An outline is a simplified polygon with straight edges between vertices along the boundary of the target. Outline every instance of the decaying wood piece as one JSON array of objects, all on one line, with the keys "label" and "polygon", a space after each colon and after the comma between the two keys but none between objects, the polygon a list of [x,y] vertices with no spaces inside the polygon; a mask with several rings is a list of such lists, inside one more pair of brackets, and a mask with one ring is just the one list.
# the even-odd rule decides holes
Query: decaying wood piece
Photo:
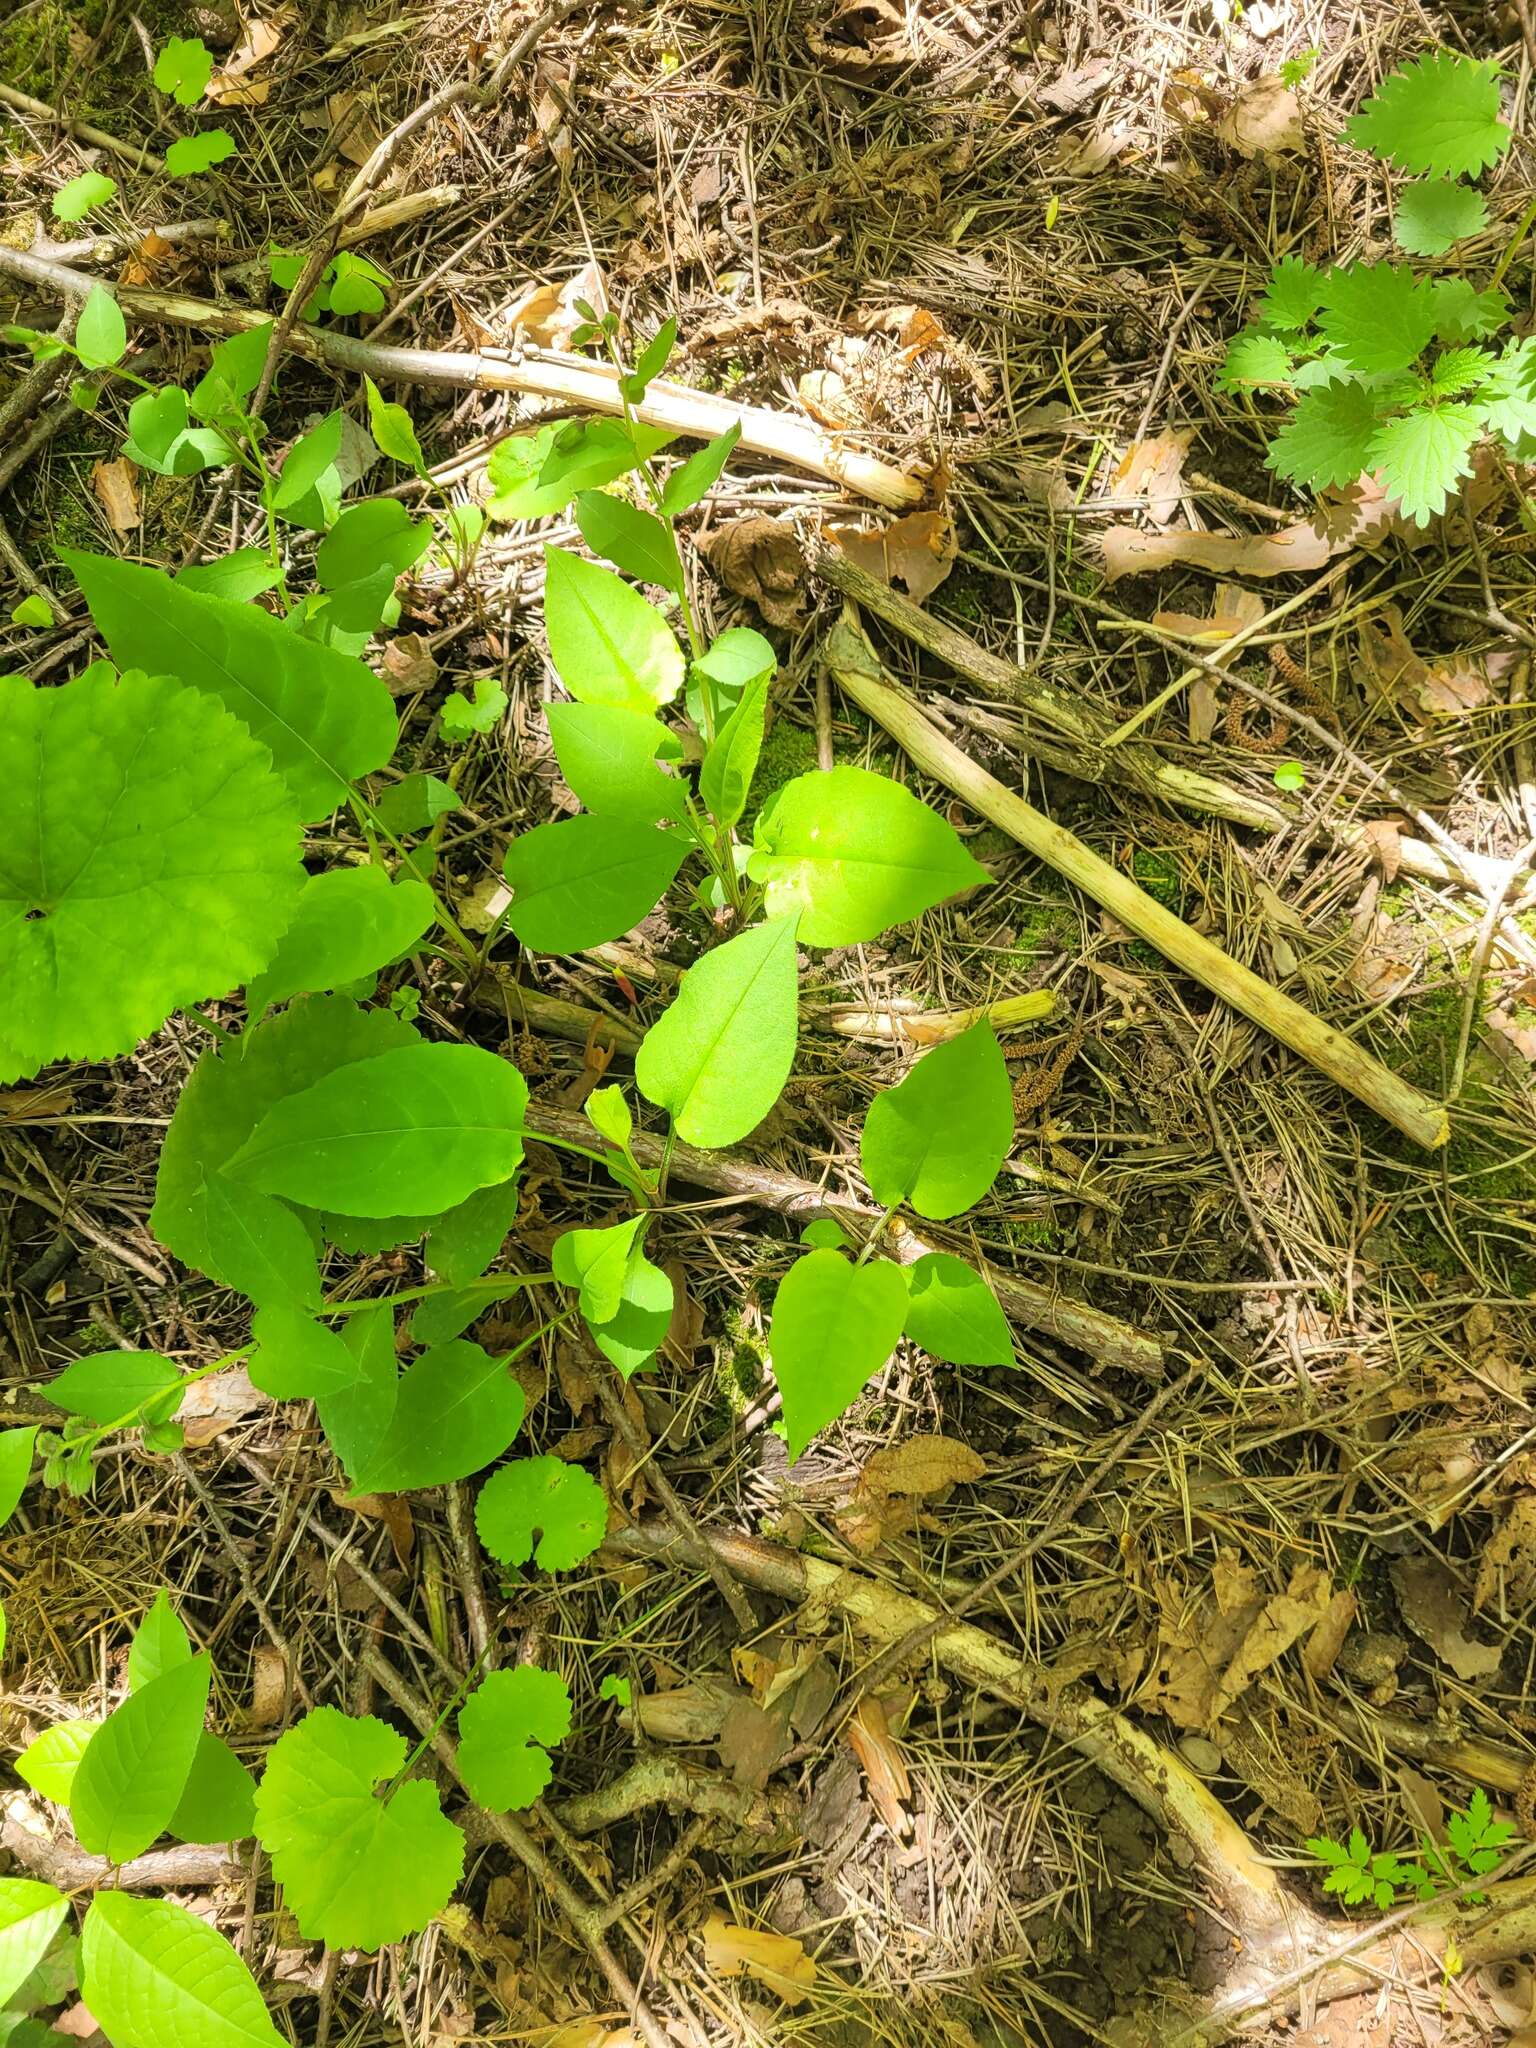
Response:
[{"label": "decaying wood piece", "polygon": [[149,1852],[115,1867],[107,1858],[88,1853],[71,1837],[54,1832],[42,1809],[18,1790],[6,1795],[0,1809],[0,1848],[32,1876],[68,1892],[107,1888],[135,1891],[169,1891],[202,1889],[224,1884],[244,1884],[249,1874],[246,1863],[226,1846],[181,1845]]},{"label": "decaying wood piece", "polygon": [[1050,820],[976,764],[934,727],[906,694],[892,687],[850,607],[822,643],[822,657],[844,693],[892,736],[915,763],[1083,891],[1132,932],[1423,1147],[1434,1149],[1448,1141],[1447,1111],[1337,1030],[1232,958],[1218,945],[1193,929],[1059,825]]},{"label": "decaying wood piece", "polygon": [[[374,345],[332,330],[297,326],[283,339],[288,350],[335,368],[390,381],[458,389],[502,390],[552,400],[615,416],[624,412],[615,368],[568,353],[528,347],[522,354],[456,353]],[[663,379],[653,380],[635,414],[645,423],[687,437],[708,439],[737,426],[742,450],[824,478],[890,509],[907,509],[923,500],[924,484],[887,463],[853,449],[812,423],[761,406],[746,406]],[[114,293],[125,315],[137,322],[190,328],[216,339],[268,323],[269,314],[170,292],[114,285],[63,265],[0,246],[0,270],[55,298],[82,299],[97,285]]]}]

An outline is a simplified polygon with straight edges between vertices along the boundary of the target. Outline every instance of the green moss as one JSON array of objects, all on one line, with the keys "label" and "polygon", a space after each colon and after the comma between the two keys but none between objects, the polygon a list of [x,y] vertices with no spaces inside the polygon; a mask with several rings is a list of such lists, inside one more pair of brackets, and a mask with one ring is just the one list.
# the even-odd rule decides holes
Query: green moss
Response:
[{"label": "green moss", "polygon": [[784,784],[814,769],[817,764],[817,746],[814,732],[783,717],[776,717],[767,731],[749,801],[738,830],[742,836],[749,836],[752,823],[765,804]]}]

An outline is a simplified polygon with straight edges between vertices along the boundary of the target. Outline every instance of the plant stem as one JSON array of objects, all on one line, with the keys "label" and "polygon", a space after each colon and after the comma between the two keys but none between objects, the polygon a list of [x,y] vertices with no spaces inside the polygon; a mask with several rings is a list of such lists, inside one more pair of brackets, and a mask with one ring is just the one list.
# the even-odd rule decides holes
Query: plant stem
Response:
[{"label": "plant stem", "polygon": [[1491,275],[1489,288],[1497,288],[1502,282],[1523,240],[1536,222],[1536,196],[1530,201]]}]

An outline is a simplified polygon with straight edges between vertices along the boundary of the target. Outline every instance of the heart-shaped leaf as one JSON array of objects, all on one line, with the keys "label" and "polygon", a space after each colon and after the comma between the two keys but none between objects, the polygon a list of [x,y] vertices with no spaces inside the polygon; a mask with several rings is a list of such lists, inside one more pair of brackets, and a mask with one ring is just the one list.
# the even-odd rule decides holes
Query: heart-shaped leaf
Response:
[{"label": "heart-shaped leaf", "polygon": [[821,1428],[843,1413],[892,1352],[901,1335],[908,1306],[907,1276],[901,1267],[881,1260],[857,1267],[836,1250],[820,1249],[802,1255],[781,1282],[773,1306],[770,1333],[771,1366],[781,1394],[790,1460],[796,1461]]},{"label": "heart-shaped leaf", "polygon": [[513,1461],[496,1472],[480,1491],[475,1510],[477,1532],[486,1550],[501,1563],[515,1565],[533,1559],[543,1570],[571,1570],[599,1547],[607,1531],[608,1501],[601,1487],[583,1468],[552,1456]]},{"label": "heart-shaped leaf", "polygon": [[949,1254],[934,1253],[921,1256],[909,1269],[910,1292],[904,1334],[933,1357],[953,1364],[979,1366],[1014,1364],[1015,1357],[1012,1332],[994,1293],[980,1274],[962,1260]]},{"label": "heart-shaped leaf", "polygon": [[861,1140],[861,1160],[872,1194],[888,1207],[907,1201],[924,1218],[947,1219],[974,1205],[990,1188],[1013,1141],[1014,1117],[1012,1090],[1004,1059],[990,1024],[983,1018],[964,1032],[926,1052],[899,1084],[875,1097],[867,1113]]}]

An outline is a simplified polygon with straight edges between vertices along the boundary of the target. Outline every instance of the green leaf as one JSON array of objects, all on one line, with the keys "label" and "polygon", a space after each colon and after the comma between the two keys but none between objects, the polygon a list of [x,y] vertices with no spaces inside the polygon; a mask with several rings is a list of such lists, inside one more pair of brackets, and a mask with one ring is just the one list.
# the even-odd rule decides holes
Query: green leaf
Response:
[{"label": "green leaf", "polygon": [[428,472],[413,422],[406,406],[385,400],[372,378],[364,375],[370,431],[381,453],[390,459],[412,469],[419,477],[426,478]]},{"label": "green leaf", "polygon": [[734,697],[745,691],[752,683],[762,678],[771,680],[777,668],[777,657],[771,644],[763,635],[751,628],[729,628],[718,635],[705,652],[694,661],[693,667]]},{"label": "green leaf", "polygon": [[374,801],[374,808],[382,823],[398,837],[426,831],[440,818],[464,807],[451,784],[436,776],[418,770],[385,788]]},{"label": "green leaf", "polygon": [[1265,463],[1282,476],[1317,489],[1353,483],[1367,467],[1372,441],[1380,422],[1373,393],[1361,384],[1339,381],[1306,393],[1299,401],[1289,423],[1273,438]]},{"label": "green leaf", "polygon": [[1259,317],[1267,326],[1289,332],[1299,331],[1309,326],[1322,305],[1324,297],[1324,274],[1315,264],[1287,255],[1273,269],[1267,291],[1258,308]]},{"label": "green leaf", "polygon": [[386,273],[371,261],[350,250],[343,249],[333,258],[329,268],[329,310],[338,317],[348,317],[357,314],[382,312],[386,302],[383,288],[389,281]]},{"label": "green leaf", "polygon": [[599,1133],[621,1149],[627,1148],[633,1133],[634,1124],[632,1112],[621,1088],[615,1084],[593,1090],[583,1106],[588,1120]]},{"label": "green leaf", "polygon": [[841,946],[877,939],[889,928],[989,879],[948,823],[897,782],[859,767],[844,766],[796,777],[784,785],[757,818],[747,873],[765,886],[770,917],[801,910],[800,940],[814,946]]},{"label": "green leaf", "polygon": [[666,1338],[675,1304],[672,1279],[645,1256],[641,1242],[632,1247],[623,1273],[617,1310],[607,1321],[588,1323],[594,1343],[626,1380],[651,1361]]},{"label": "green leaf", "polygon": [[243,1841],[253,1833],[255,1784],[249,1772],[220,1738],[206,1731],[201,1736],[185,1788],[167,1830],[183,1843],[212,1844]]},{"label": "green leaf", "polygon": [[650,384],[664,369],[675,345],[677,333],[677,320],[669,316],[638,358],[633,371],[620,379],[621,391],[631,405],[638,405],[643,399]]},{"label": "green leaf", "polygon": [[622,1708],[628,1709],[633,1703],[633,1692],[631,1680],[616,1674],[608,1674],[603,1679],[599,1687],[599,1698],[608,1701],[613,1701]]},{"label": "green leaf", "polygon": [[88,171],[67,182],[53,197],[52,212],[59,221],[76,222],[111,198],[118,188],[115,180],[98,172]]},{"label": "green leaf", "polygon": [[302,1091],[275,1102],[228,1165],[236,1182],[315,1207],[366,1217],[395,1214],[406,1205],[427,1213],[448,1209],[478,1188],[510,1178],[522,1158],[522,1124],[529,1094],[516,1066],[477,1046],[416,1043],[333,1070]]},{"label": "green leaf", "polygon": [[550,1261],[556,1280],[577,1290],[581,1313],[590,1322],[606,1322],[618,1313],[629,1256],[644,1219],[638,1214],[606,1228],[569,1230],[555,1240]]},{"label": "green leaf", "polygon": [[989,1022],[985,1018],[924,1054],[900,1083],[874,1097],[866,1115],[861,1141],[861,1162],[872,1193],[883,1206],[907,1202],[923,1217],[940,1220],[956,1216],[979,1201],[993,1183],[1012,1142],[1014,1125],[1012,1089],[1004,1059]]},{"label": "green leaf", "polygon": [[329,1706],[311,1712],[273,1745],[256,1800],[257,1833],[302,1934],[336,1948],[357,1947],[371,1952],[424,1928],[450,1899],[463,1867],[464,1837],[442,1814],[435,1787],[420,1778],[404,1784],[386,1800],[376,1790],[399,1773],[408,1759],[405,1739],[372,1716],[354,1719]]},{"label": "green leaf", "polygon": [[1488,221],[1487,203],[1479,190],[1442,178],[1409,184],[1400,190],[1393,218],[1393,236],[1398,246],[1409,253],[1427,256],[1441,255],[1459,240],[1480,231]]},{"label": "green leaf", "polygon": [[116,1424],[146,1402],[145,1417],[149,1422],[167,1421],[178,1412],[184,1392],[183,1376],[173,1362],[151,1353],[113,1351],[94,1355],[71,1364],[46,1386],[47,1398],[66,1412],[102,1425]]},{"label": "green leaf", "polygon": [[315,576],[323,588],[333,591],[371,577],[386,568],[394,578],[407,573],[426,552],[432,541],[431,521],[412,522],[406,508],[395,499],[367,499],[345,509],[320,544],[315,557]]},{"label": "green leaf", "polygon": [[980,1274],[962,1260],[947,1254],[933,1253],[922,1256],[909,1269],[910,1294],[904,1334],[932,1357],[953,1364],[969,1366],[1007,1366],[1016,1362],[1011,1329],[995,1295]]},{"label": "green leaf", "polygon": [[1431,517],[1443,511],[1457,485],[1471,472],[1471,452],[1482,434],[1485,409],[1479,404],[1448,402],[1380,422],[1368,449],[1368,463],[1379,475],[1405,517],[1424,527]]},{"label": "green leaf", "polygon": [[127,1680],[130,1693],[138,1692],[161,1677],[191,1660],[193,1653],[191,1641],[165,1590],[160,1588],[134,1635],[127,1660]]},{"label": "green leaf", "polygon": [[252,1384],[273,1399],[319,1399],[342,1392],[358,1381],[358,1363],[339,1337],[322,1323],[281,1302],[259,1309],[252,1324],[258,1348],[248,1364]]},{"label": "green leaf", "polygon": [[14,606],[10,614],[11,622],[16,625],[44,629],[49,628],[55,623],[51,603],[44,597],[34,594],[25,597]]},{"label": "green leaf", "polygon": [[253,1976],[228,1942],[204,1920],[168,1900],[137,1898],[120,1892],[97,1891],[86,1919],[81,1944],[81,1990],[92,2014],[116,2048],[285,2048],[285,2039],[272,2024]]},{"label": "green leaf", "polygon": [[1305,786],[1306,776],[1304,765],[1297,761],[1288,761],[1278,765],[1273,772],[1272,780],[1277,788],[1286,793],[1294,793],[1299,791]]},{"label": "green leaf", "polygon": [[1289,348],[1276,336],[1250,330],[1235,336],[1229,346],[1217,379],[1220,389],[1230,390],[1254,387],[1285,387],[1291,384],[1294,364]]},{"label": "green leaf", "polygon": [[699,792],[709,813],[722,825],[735,825],[744,811],[757,767],[764,738],[768,690],[771,676],[760,675],[747,684],[736,707],[722,727],[704,759],[700,773]]},{"label": "green leaf", "polygon": [[545,626],[553,664],[570,695],[579,701],[609,704],[636,712],[650,712],[670,702],[677,694],[684,676],[684,655],[665,620],[644,598],[615,574],[566,551],[546,546]]},{"label": "green leaf", "polygon": [[1484,409],[1486,430],[1499,436],[1511,449],[1536,438],[1536,338],[1527,337],[1510,341],[1484,374],[1477,395]]},{"label": "green leaf", "polygon": [[195,594],[154,569],[61,549],[61,557],[75,574],[107,647],[120,665],[178,677],[222,704],[266,748],[279,775],[288,783],[305,821],[324,817],[345,797],[351,782],[385,764],[399,737],[396,717],[387,686],[358,660],[304,639],[258,607]]},{"label": "green leaf", "polygon": [[213,74],[213,58],[201,39],[172,36],[158,54],[152,74],[155,86],[184,107],[190,107],[203,95]]},{"label": "green leaf", "polygon": [[773,1306],[769,1337],[772,1370],[781,1394],[790,1461],[796,1461],[822,1427],[842,1414],[890,1355],[901,1337],[908,1306],[908,1280],[903,1268],[883,1260],[857,1267],[835,1250],[813,1250],[799,1258],[779,1285]]},{"label": "green leaf", "polygon": [[1444,343],[1494,335],[1509,320],[1511,308],[1507,296],[1497,287],[1478,292],[1464,277],[1434,279],[1430,286],[1435,312],[1435,338]]},{"label": "green leaf", "polygon": [[484,1468],[505,1451],[521,1427],[525,1404],[521,1388],[502,1359],[488,1355],[479,1345],[460,1337],[422,1354],[399,1379],[392,1414],[380,1439],[360,1456],[354,1479],[356,1490],[364,1492],[402,1492],[452,1483]]},{"label": "green leaf", "polygon": [[222,127],[213,127],[172,142],[165,151],[166,172],[173,178],[200,175],[237,153],[237,146],[232,136]]},{"label": "green leaf", "polygon": [[459,1709],[458,1767],[469,1793],[482,1806],[493,1811],[521,1810],[533,1804],[550,1783],[554,1771],[548,1751],[564,1740],[571,1727],[572,1709],[568,1687],[559,1673],[535,1666],[523,1665],[491,1673]]},{"label": "green leaf", "polygon": [[602,704],[555,702],[545,708],[556,757],[566,783],[581,802],[594,813],[630,818],[643,824],[682,817],[686,807],[686,785],[657,766],[657,755],[672,737],[654,716]]},{"label": "green leaf", "polygon": [[752,1130],[771,1109],[790,1074],[797,1036],[797,918],[773,917],[706,954],[685,974],[674,1002],[647,1033],[636,1056],[635,1075],[640,1094],[670,1114],[679,1137],[707,1148],[732,1144]]},{"label": "green leaf", "polygon": [[412,878],[393,882],[381,867],[369,866],[328,870],[306,880],[291,924],[266,968],[247,982],[246,1004],[253,1019],[296,994],[337,987],[379,970],[409,950],[435,922],[436,908],[430,887]]},{"label": "green leaf", "polygon": [[708,442],[669,474],[663,488],[661,508],[668,517],[675,518],[704,498],[722,473],[740,438],[740,424],[733,424],[728,430]]},{"label": "green leaf", "polygon": [[260,385],[276,322],[265,320],[217,343],[211,352],[209,369],[188,397],[190,409],[197,417],[210,421],[240,416],[244,402]]},{"label": "green leaf", "polygon": [[77,1719],[58,1723],[46,1730],[16,1758],[13,1767],[20,1778],[42,1796],[62,1805],[69,1805],[74,1780],[81,1758],[101,1723],[91,1719]]},{"label": "green leaf", "polygon": [[[128,409],[128,432],[123,451],[130,461],[155,473],[175,477],[190,475],[230,460],[232,451],[221,433],[209,428],[190,427],[188,394],[176,385],[141,395]],[[186,571],[177,580],[184,581]]]},{"label": "green leaf", "polygon": [[130,1050],[179,1006],[224,993],[263,965],[291,916],[302,880],[297,822],[287,787],[271,772],[264,749],[214,700],[163,675],[115,677],[104,663],[72,681],[45,689],[16,678],[0,679],[0,785],[10,793],[0,905],[0,1067],[9,1055],[23,1073],[60,1058],[95,1060]]},{"label": "green leaf", "polygon": [[485,1271],[502,1247],[514,1224],[521,1197],[515,1178],[479,1189],[432,1221],[426,1252],[433,1271],[456,1287],[463,1287]]},{"label": "green leaf", "polygon": [[1407,266],[1357,263],[1332,269],[1324,279],[1324,306],[1318,323],[1325,338],[1356,372],[1366,375],[1392,373],[1413,364],[1435,334],[1437,307],[1432,288]]},{"label": "green leaf", "polygon": [[317,1404],[317,1416],[329,1443],[358,1492],[356,1474],[389,1429],[398,1397],[400,1378],[395,1352],[393,1311],[386,1305],[364,1309],[346,1319],[341,1338],[357,1367],[357,1381],[341,1393],[322,1398]]},{"label": "green leaf", "polygon": [[0,1878],[0,2005],[7,2004],[39,1964],[69,1913],[69,1901],[52,1885],[16,1877]]},{"label": "green leaf", "polygon": [[30,1476],[37,1431],[36,1424],[0,1431],[0,1527],[7,1523],[19,1504]]},{"label": "green leaf", "polygon": [[601,1487],[583,1468],[552,1455],[514,1461],[500,1468],[482,1487],[475,1508],[476,1530],[487,1553],[504,1565],[520,1565],[531,1559],[544,1570],[570,1570],[594,1553],[605,1539],[609,1505]]},{"label": "green leaf", "polygon": [[317,490],[328,471],[334,470],[341,448],[344,415],[338,410],[334,410],[296,441],[286,457],[270,494],[273,511],[295,516],[304,509],[304,502]]},{"label": "green leaf", "polygon": [[515,894],[505,922],[526,947],[538,952],[575,952],[623,936],[649,914],[672,881],[693,843],[680,830],[660,831],[631,817],[586,814],[537,826],[513,841],[504,859],[504,873]]},{"label": "green leaf", "polygon": [[173,1667],[128,1696],[92,1738],[75,1774],[70,1805],[75,1832],[82,1848],[121,1864],[144,1852],[170,1822],[188,1779],[201,1733],[210,1682],[209,1658],[200,1656]]},{"label": "green leaf", "polygon": [[1483,384],[1493,369],[1493,360],[1487,350],[1472,345],[1445,350],[1434,362],[1430,372],[1431,390],[1438,395],[1453,395]]},{"label": "green leaf", "polygon": [[486,508],[493,520],[536,520],[563,510],[578,490],[601,488],[632,469],[674,439],[669,432],[637,424],[632,431],[624,421],[609,419],[594,419],[572,422],[553,422],[530,433],[505,438],[491,450],[486,468],[493,495]]},{"label": "green leaf", "polygon": [[75,336],[76,353],[83,366],[89,369],[108,368],[120,362],[127,350],[127,331],[123,315],[114,296],[102,286],[93,285],[80,314]]},{"label": "green leaf", "polygon": [[840,1225],[830,1217],[814,1219],[802,1229],[800,1236],[801,1243],[811,1248],[844,1250],[850,1247],[851,1241]]},{"label": "green leaf", "polygon": [[1393,71],[1343,131],[1345,139],[1409,172],[1444,177],[1474,176],[1497,161],[1512,141],[1510,129],[1499,119],[1500,73],[1495,63],[1476,61],[1446,49],[1436,49]]},{"label": "green leaf", "polygon": [[640,582],[657,585],[681,596],[684,582],[680,558],[670,527],[654,515],[602,491],[590,490],[578,493],[574,502],[576,525],[590,548]]}]

